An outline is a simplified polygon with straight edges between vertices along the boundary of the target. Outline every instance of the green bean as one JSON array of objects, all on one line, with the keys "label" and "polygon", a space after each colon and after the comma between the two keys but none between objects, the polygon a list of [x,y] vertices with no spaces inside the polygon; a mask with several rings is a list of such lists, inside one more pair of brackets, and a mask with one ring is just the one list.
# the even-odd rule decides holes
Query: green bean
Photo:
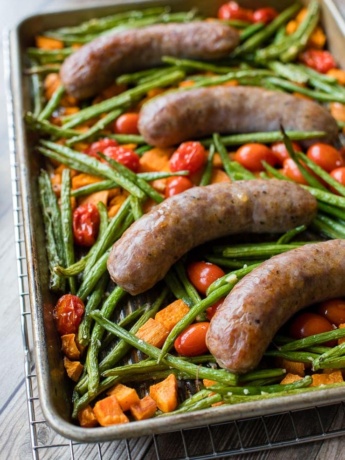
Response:
[{"label": "green bean", "polygon": [[233,175],[232,162],[226,149],[220,138],[219,134],[214,134],[213,137],[213,141],[215,148],[219,154],[221,158],[223,165],[225,171],[231,180],[234,180]]},{"label": "green bean", "polygon": [[129,198],[130,200],[130,204],[132,213],[134,220],[138,220],[144,213],[142,207],[142,202],[137,197],[131,196]]},{"label": "green bean", "polygon": [[65,58],[72,54],[75,51],[72,47],[55,50],[49,50],[30,47],[26,50],[29,57],[34,59],[40,62],[40,63],[63,62]]},{"label": "green bean", "polygon": [[292,64],[283,64],[282,62],[276,61],[270,60],[272,61],[268,61],[267,66],[277,74],[282,77],[291,81],[302,84],[304,83],[308,83],[309,79],[308,75],[305,74],[299,67]]},{"label": "green bean", "polygon": [[187,91],[191,89],[208,86],[213,86],[222,84],[232,80],[237,80],[243,85],[253,85],[253,81],[249,79],[254,78],[256,83],[260,86],[261,78],[268,78],[274,74],[270,71],[266,69],[249,69],[247,70],[236,70],[220,76],[210,77],[206,77],[202,76],[197,78],[194,78],[195,82],[194,86],[184,88],[183,91]]},{"label": "green bean", "polygon": [[77,295],[84,301],[92,291],[98,281],[102,276],[105,272],[107,268],[107,261],[109,254],[108,250],[90,269],[86,274],[81,285],[78,290]]},{"label": "green bean", "polygon": [[[214,380],[231,385],[237,384],[237,376],[225,370],[213,369],[200,366],[171,355],[167,355],[163,358],[167,365],[186,373],[187,373],[193,378],[205,378]],[[101,325],[110,332],[111,332],[118,337],[123,339],[136,348],[154,359],[158,359],[160,355],[161,350],[139,339],[134,335],[122,328],[104,318],[100,312],[94,311],[96,312],[91,313],[92,317]]]},{"label": "green bean", "polygon": [[[53,142],[41,140],[41,144],[58,153],[63,157],[71,161],[76,165],[78,170],[84,172],[106,177],[115,181],[118,185],[122,187],[130,193],[139,198],[144,198],[144,192],[135,184],[122,175],[115,171],[107,165],[102,163],[96,159],[85,154],[73,150],[65,146],[60,145]],[[48,153],[39,148],[42,153],[46,154]]]},{"label": "green bean", "polygon": [[329,349],[329,350],[322,354],[317,357],[313,362],[313,370],[316,371],[323,368],[322,367],[323,363],[327,361],[337,359],[341,357],[344,362],[345,360],[344,354],[345,352],[345,343],[340,344]]},{"label": "green bean", "polygon": [[135,149],[135,153],[136,153],[140,156],[141,156],[148,151],[152,149],[152,146],[148,145],[143,145]]},{"label": "green bean", "polygon": [[197,291],[191,283],[187,277],[185,268],[181,261],[179,261],[174,264],[174,269],[186,292],[188,296],[191,300],[193,304],[193,305],[200,302],[201,298]]},{"label": "green bean", "polygon": [[323,203],[319,201],[318,204],[318,209],[324,213],[325,213],[343,220],[345,221],[345,210],[343,209],[338,208],[334,206]]},{"label": "green bean", "polygon": [[42,111],[37,117],[39,121],[45,120],[49,118],[57,108],[61,100],[65,93],[65,89],[61,84],[55,91]]},{"label": "green bean", "polygon": [[176,324],[169,334],[163,346],[159,356],[159,363],[164,359],[167,352],[171,347],[173,343],[179,334],[188,326],[194,321],[197,316],[204,312],[204,311],[230,292],[232,287],[230,284],[221,287],[213,292],[208,296],[204,299],[190,308],[189,312]]},{"label": "green bean", "polygon": [[160,417],[164,417],[170,415],[177,415],[189,412],[205,409],[210,407],[214,404],[218,402],[221,402],[223,398],[220,394],[213,394],[192,404],[184,406],[168,413],[162,413],[157,416],[158,418]]},{"label": "green bean", "polygon": [[158,179],[162,179],[177,176],[187,176],[191,173],[190,172],[186,170],[185,171],[181,170],[183,171],[171,172],[166,171],[160,172],[145,172],[136,174],[139,175],[137,176],[147,181],[153,181]]},{"label": "green bean", "polygon": [[[124,178],[136,186],[145,194],[156,202],[161,203],[164,199],[161,194],[160,194],[149,184],[142,178],[128,168],[124,165],[117,161],[108,157],[101,153],[98,154],[109,163],[109,165],[113,168]],[[141,199],[144,197],[136,197]]]},{"label": "green bean", "polygon": [[54,291],[64,291],[65,285],[65,280],[53,269],[57,266],[65,266],[63,241],[61,223],[61,216],[56,197],[52,188],[48,173],[46,171],[42,170],[38,180],[41,203],[46,236],[48,263],[50,274],[50,288]]},{"label": "green bean", "polygon": [[200,186],[204,186],[209,184],[211,180],[213,169],[213,161],[215,153],[215,149],[214,144],[211,144],[208,155],[206,166],[204,170],[199,184]]},{"label": "green bean", "polygon": [[334,220],[327,216],[318,213],[318,215],[314,219],[312,223],[313,227],[324,233],[332,238],[336,238],[345,239],[345,229],[344,222],[338,222]]},{"label": "green bean", "polygon": [[165,274],[164,280],[166,284],[174,296],[175,298],[180,299],[190,307],[194,304],[192,300],[188,295],[184,287],[174,271],[171,268],[166,275]]},{"label": "green bean", "polygon": [[266,26],[264,23],[260,22],[252,24],[249,25],[244,29],[240,32],[240,42],[243,42],[248,39],[252,36],[266,27]]},{"label": "green bean", "polygon": [[313,171],[319,177],[324,181],[333,187],[340,195],[345,196],[345,186],[341,184],[337,181],[328,173],[322,168],[319,166],[313,161],[309,159],[306,155],[299,152],[295,154],[297,155],[298,160],[305,163],[307,167]]},{"label": "green bean", "polygon": [[[224,146],[228,146],[239,145],[246,143],[252,142],[265,143],[271,143],[279,141],[283,141],[283,135],[281,131],[274,131],[270,132],[264,132],[252,133],[236,134],[224,136],[220,136],[220,139]],[[312,131],[308,132],[304,131],[286,131],[286,134],[289,136],[290,140],[296,140],[294,141],[313,139],[325,137],[326,133],[321,131]],[[207,139],[201,142],[206,146],[210,146],[213,141],[212,139]]]},{"label": "green bean", "polygon": [[276,77],[266,77],[266,81],[270,82],[278,87],[290,92],[296,92],[307,96],[313,99],[323,102],[336,102],[345,103],[345,95],[339,94],[340,95],[335,94],[331,94],[306,88],[293,83],[283,79]]},{"label": "green bean", "polygon": [[342,197],[334,194],[330,192],[326,192],[322,190],[305,185],[302,185],[302,187],[309,191],[317,200],[330,205],[336,206],[341,208],[345,208],[345,197]]},{"label": "green bean", "polygon": [[110,134],[108,137],[117,141],[121,144],[146,144],[146,142],[142,136],[141,135],[129,134]]},{"label": "green bean", "polygon": [[59,265],[58,265],[54,267],[54,271],[57,275],[65,277],[70,277],[76,275],[80,273],[85,269],[86,263],[88,256],[85,256],[73,264],[68,267],[64,268],[63,266]]},{"label": "green bean", "polygon": [[90,296],[86,304],[85,309],[85,313],[83,318],[79,326],[78,331],[78,342],[83,346],[88,346],[90,341],[91,335],[92,319],[89,315],[91,311],[97,309],[105,293],[106,286],[109,281],[109,276],[105,273],[100,279],[97,284],[94,290]]},{"label": "green bean", "polygon": [[[244,268],[248,266],[248,260],[232,259],[230,259],[218,256],[208,255],[209,254],[205,255],[205,259],[210,262],[227,268],[240,268],[240,269]],[[251,260],[251,264],[259,264],[264,260]]]},{"label": "green bean", "polygon": [[[95,323],[91,336],[90,343],[87,354],[86,362],[88,374],[88,391],[91,396],[95,396],[98,390],[100,379],[100,373],[98,363],[98,354],[101,346],[101,342],[104,332],[104,328],[99,323]],[[116,286],[102,306],[100,312],[103,318],[108,318],[113,314],[114,310],[119,304],[120,301],[126,293],[121,287]],[[89,312],[89,316],[93,317],[93,312]]]},{"label": "green bean", "polygon": [[151,81],[142,85],[139,85],[120,94],[111,98],[94,105],[81,110],[78,113],[64,117],[63,122],[65,127],[70,128],[80,124],[90,119],[107,112],[130,104],[134,101],[143,96],[149,91],[158,87],[164,87],[169,86],[183,79],[185,75],[182,71],[179,70]]},{"label": "green bean", "polygon": [[127,74],[123,74],[118,77],[117,76],[116,83],[119,84],[136,84],[141,80],[144,78],[155,75],[158,76],[166,75],[170,69],[170,66],[169,68],[155,67],[156,68],[151,68]]},{"label": "green bean", "polygon": [[253,382],[258,380],[282,377],[286,374],[286,370],[284,369],[279,368],[276,368],[272,369],[258,369],[239,376],[239,384],[245,384],[249,382],[253,386]]},{"label": "green bean", "polygon": [[49,64],[47,65],[34,65],[31,67],[24,70],[24,74],[27,75],[32,75],[32,76],[36,75],[40,75],[50,73],[58,73],[62,65],[58,64]]},{"label": "green bean", "polygon": [[117,184],[113,181],[110,179],[106,179],[108,180],[102,180],[98,182],[92,183],[74,190],[72,190],[71,195],[72,196],[77,198],[78,197],[91,194],[95,192],[112,189],[117,187]]},{"label": "green bean", "polygon": [[305,65],[301,64],[295,64],[296,68],[297,67],[304,73],[310,77],[312,77],[314,80],[317,79],[326,83],[333,84],[337,83],[337,79],[336,78],[332,76],[327,74],[323,74]]},{"label": "green bean", "polygon": [[339,339],[345,336],[345,329],[337,329],[329,332],[326,332],[313,335],[303,339],[295,340],[280,347],[280,351],[291,351],[303,349],[326,342]]},{"label": "green bean", "polygon": [[[43,82],[41,77],[37,74],[32,74],[31,77],[32,96],[33,102],[33,116],[36,117],[41,113],[43,105]],[[31,60],[31,61],[32,66],[35,62],[36,61]]]},{"label": "green bean", "polygon": [[[64,249],[65,259],[67,266],[71,265],[75,262],[74,245],[73,237],[72,218],[71,195],[71,178],[69,169],[64,169],[62,173],[61,194],[61,208],[62,236],[64,244]],[[77,285],[75,277],[69,277],[68,280],[70,288],[71,293],[75,294],[77,290]]]},{"label": "green bean", "polygon": [[230,72],[237,71],[236,69],[229,67],[220,66],[206,62],[188,59],[180,59],[170,56],[162,56],[162,62],[179,67],[186,69],[194,69],[207,72],[208,70],[217,74],[226,74]]},{"label": "green bean", "polygon": [[307,226],[306,225],[302,225],[297,227],[286,232],[278,239],[277,244],[280,245],[289,244],[293,238],[303,232],[307,229]]},{"label": "green bean", "polygon": [[168,76],[177,71],[181,70],[181,69],[175,66],[170,66],[172,67],[164,68],[162,69],[146,76],[144,76],[138,80],[137,84],[140,85],[149,83],[156,80],[159,77],[163,77]]},{"label": "green bean", "polygon": [[87,140],[99,133],[103,130],[112,122],[116,119],[123,113],[123,109],[115,109],[107,114],[99,120],[88,130],[69,139],[66,143],[67,146],[72,146],[73,144]]},{"label": "green bean", "polygon": [[277,357],[286,359],[292,361],[299,362],[307,364],[309,364],[314,361],[313,360],[319,356],[318,354],[314,354],[310,352],[296,351],[287,351],[276,350],[272,351],[266,351],[264,355],[266,357]]},{"label": "green bean", "polygon": [[209,295],[216,291],[223,286],[227,286],[231,288],[235,286],[240,279],[257,267],[262,263],[260,262],[256,264],[251,264],[240,269],[229,273],[219,278],[212,283],[208,288],[206,294]]},{"label": "green bean", "polygon": [[263,43],[273,35],[274,35],[277,30],[290,19],[300,10],[301,6],[299,3],[295,3],[288,7],[282,12],[269,24],[265,26],[265,28],[259,31],[253,35],[248,39],[238,46],[232,54],[233,58],[238,56],[246,53],[250,53],[254,51]]},{"label": "green bean", "polygon": [[29,129],[40,132],[45,134],[49,134],[53,136],[58,137],[69,138],[77,135],[78,131],[66,129],[50,123],[46,120],[39,120],[35,117],[39,114],[35,115],[29,112],[27,112],[24,117],[26,123]]},{"label": "green bean", "polygon": [[287,244],[267,243],[254,243],[240,244],[231,246],[222,247],[224,246],[219,246],[216,251],[221,250],[224,257],[237,258],[253,258],[270,257],[290,250],[296,248],[300,247],[308,243],[306,242],[295,242]]},{"label": "green bean", "polygon": [[212,391],[204,388],[183,401],[178,407],[178,410],[189,407],[193,406],[196,402],[198,402],[202,400],[206,397],[210,396],[214,393]]}]

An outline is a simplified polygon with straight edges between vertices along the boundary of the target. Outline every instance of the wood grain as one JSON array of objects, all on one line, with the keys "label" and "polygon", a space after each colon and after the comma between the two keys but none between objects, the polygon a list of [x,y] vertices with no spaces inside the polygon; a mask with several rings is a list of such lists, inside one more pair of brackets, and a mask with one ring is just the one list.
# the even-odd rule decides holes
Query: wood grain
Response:
[{"label": "wood grain", "polygon": [[[224,453],[232,449],[238,449],[239,454],[231,457],[235,459],[245,458],[252,460],[298,460],[303,458],[309,460],[340,459],[344,457],[345,438],[338,437],[320,442],[307,443],[283,448],[241,455],[241,446],[238,440],[238,430],[246,443],[252,447],[267,444],[267,435],[260,422],[248,424],[240,423],[210,428],[215,446],[210,442],[210,431],[206,428],[185,431],[183,440],[180,432],[157,436],[154,441],[151,436],[127,441],[116,441],[99,445],[73,444],[58,435],[44,423],[39,404],[35,378],[31,377],[33,400],[30,404],[37,422],[35,431],[37,435],[35,450],[37,458],[50,460],[79,459],[95,460],[100,458],[109,459],[157,459],[156,448],[158,446],[161,460],[206,455],[214,458],[213,449]],[[0,217],[1,221],[0,244],[0,276],[1,284],[0,329],[1,344],[0,351],[0,460],[28,460],[32,458],[32,450],[28,417],[28,408],[24,372],[24,358],[22,342],[20,308],[18,293],[17,265],[14,239],[10,168],[8,152],[7,124],[5,106],[3,67],[3,60],[1,55],[0,66],[0,153]],[[10,2],[0,1],[0,28],[12,27],[25,16],[66,8],[97,3],[93,0],[11,0]],[[294,433],[288,416],[272,419],[265,419],[270,439],[283,440],[294,438]],[[339,430],[345,427],[344,411],[333,406],[321,409],[322,420],[327,429]],[[314,430],[317,417],[310,411],[300,411],[296,416],[296,425],[300,430],[301,436]],[[339,5],[345,16],[345,8],[343,0],[336,0]],[[109,0],[109,4],[115,3]]]}]

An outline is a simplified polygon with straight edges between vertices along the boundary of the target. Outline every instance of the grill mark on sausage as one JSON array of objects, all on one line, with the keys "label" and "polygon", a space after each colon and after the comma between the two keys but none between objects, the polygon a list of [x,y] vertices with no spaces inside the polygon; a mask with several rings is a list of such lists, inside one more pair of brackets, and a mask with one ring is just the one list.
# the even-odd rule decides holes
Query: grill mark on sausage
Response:
[{"label": "grill mark on sausage", "polygon": [[[327,109],[316,102],[278,91],[270,91],[259,87],[239,86],[231,87],[219,86],[175,91],[164,94],[149,101],[142,107],[139,120],[139,129],[147,143],[160,147],[165,147],[175,145],[187,140],[192,140],[217,133],[224,134],[269,131],[279,131],[281,125],[287,130],[314,131],[324,131],[328,134],[323,138],[323,142],[335,143],[338,136],[338,125]],[[304,146],[308,146],[314,139],[300,142]]]},{"label": "grill mark on sausage", "polygon": [[87,98],[94,95],[111,84],[118,75],[161,65],[161,58],[165,55],[183,58],[190,58],[206,60],[213,60],[225,57],[239,44],[239,34],[237,30],[227,25],[215,22],[197,21],[189,23],[181,23],[159,24],[136,29],[126,30],[113,35],[102,36],[85,45],[66,59],[63,64],[60,71],[61,80],[68,93],[79,99]]},{"label": "grill mark on sausage", "polygon": [[300,225],[310,223],[316,212],[316,201],[311,194],[295,183],[273,179],[265,180],[238,181],[231,183],[220,183],[202,187],[195,187],[168,199],[143,216],[132,225],[114,245],[108,258],[108,270],[113,281],[132,295],[141,293],[149,289],[165,276],[171,266],[185,253],[196,246],[223,236],[245,232],[260,233],[281,233]]},{"label": "grill mark on sausage", "polygon": [[240,281],[229,294],[211,321],[207,337],[207,344],[210,351],[215,357],[220,366],[236,373],[245,373],[257,367],[265,351],[279,329],[291,316],[303,308],[318,302],[345,295],[345,240],[331,240],[325,242],[308,244],[304,246],[273,257],[263,263]]}]

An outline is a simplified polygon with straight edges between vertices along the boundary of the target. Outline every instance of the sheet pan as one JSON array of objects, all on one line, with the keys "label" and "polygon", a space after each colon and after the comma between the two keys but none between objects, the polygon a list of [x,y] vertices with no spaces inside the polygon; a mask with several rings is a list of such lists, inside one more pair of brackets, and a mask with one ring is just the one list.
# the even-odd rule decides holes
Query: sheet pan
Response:
[{"label": "sheet pan", "polygon": [[[132,0],[115,3],[111,6],[98,4],[84,9],[59,11],[47,14],[32,16],[22,21],[11,33],[11,89],[13,101],[15,136],[15,145],[19,157],[21,174],[20,181],[25,230],[25,241],[27,257],[36,367],[42,410],[47,421],[53,429],[65,437],[82,442],[95,442],[134,437],[244,418],[319,405],[335,403],[343,400],[345,395],[345,387],[255,402],[219,407],[193,413],[102,428],[85,429],[75,425],[71,418],[71,386],[65,374],[60,347],[60,339],[56,331],[52,316],[52,311],[55,301],[48,289],[48,276],[44,232],[38,196],[37,179],[42,160],[33,154],[33,146],[37,136],[28,132],[23,121],[23,114],[30,109],[31,104],[29,79],[23,76],[26,60],[25,52],[27,47],[33,45],[35,35],[47,29],[77,24],[84,20],[142,6],[169,5],[176,11],[196,7],[204,14],[214,14],[223,0],[182,0],[160,1]],[[345,25],[331,0],[322,1],[323,21],[328,34],[329,47],[341,66],[345,67],[345,56],[343,52],[345,40]],[[247,7],[255,7],[261,4],[278,6],[276,1],[245,1],[239,2]],[[281,10],[293,2],[285,0],[278,3]]]}]

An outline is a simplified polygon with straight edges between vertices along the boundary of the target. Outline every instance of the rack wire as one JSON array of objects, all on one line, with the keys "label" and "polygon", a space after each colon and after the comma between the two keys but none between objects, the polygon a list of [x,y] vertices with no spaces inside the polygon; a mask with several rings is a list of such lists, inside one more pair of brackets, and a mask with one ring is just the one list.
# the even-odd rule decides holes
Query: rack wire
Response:
[{"label": "rack wire", "polygon": [[[16,137],[11,86],[10,63],[10,31],[5,31],[3,35],[3,44],[5,68],[5,81],[7,93],[8,124],[14,224],[16,253],[19,289],[19,298],[24,356],[24,366],[29,426],[33,459],[37,460],[45,458],[62,460],[123,458],[131,459],[174,460],[201,460],[227,458],[237,455],[291,446],[308,442],[325,440],[345,434],[345,403],[313,407],[309,409],[290,411],[269,415],[187,429],[136,439],[129,439],[105,443],[87,444],[77,443],[64,438],[57,434],[49,435],[52,430],[46,423],[41,411],[35,371],[35,364],[33,354],[33,342],[31,330],[31,318],[25,242],[20,181],[20,165],[16,148]],[[307,410],[309,424],[301,423],[301,413],[305,414]],[[165,447],[169,444],[169,450]]]}]

